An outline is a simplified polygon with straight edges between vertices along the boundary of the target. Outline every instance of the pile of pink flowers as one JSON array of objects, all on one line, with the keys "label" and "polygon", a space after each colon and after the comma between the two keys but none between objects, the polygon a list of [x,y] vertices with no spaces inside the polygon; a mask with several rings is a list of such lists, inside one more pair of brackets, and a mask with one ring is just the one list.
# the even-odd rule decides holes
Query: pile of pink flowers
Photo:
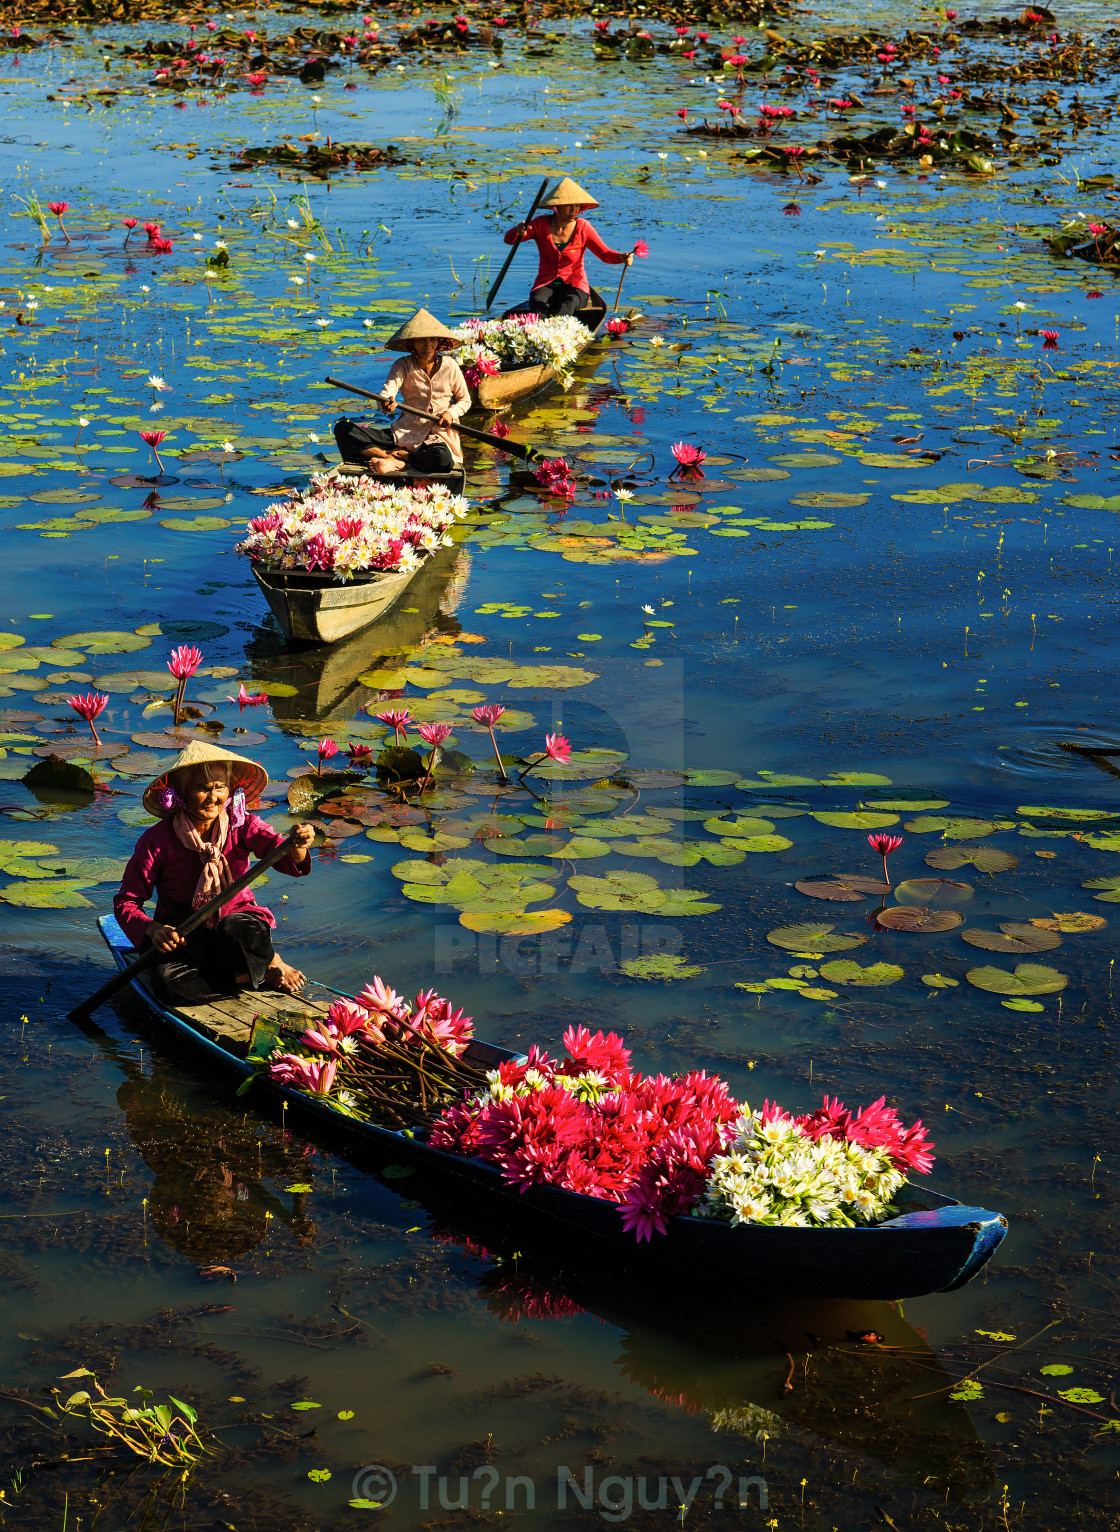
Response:
[{"label": "pile of pink flowers", "polygon": [[543,461],[534,472],[533,476],[549,495],[569,500],[574,499],[578,487],[571,475],[571,468],[564,456]]},{"label": "pile of pink flowers", "polygon": [[703,1192],[710,1160],[731,1137],[742,1110],[722,1080],[697,1071],[681,1077],[645,1077],[630,1068],[630,1053],[619,1036],[572,1027],[562,1039],[567,1056],[561,1063],[534,1047],[523,1062],[506,1061],[490,1074],[490,1090],[478,1100],[449,1108],[435,1125],[430,1140],[433,1146],[480,1159],[501,1169],[503,1180],[524,1190],[535,1184],[550,1184],[619,1204],[624,1227],[642,1239],[667,1230],[667,1218],[690,1208]]}]

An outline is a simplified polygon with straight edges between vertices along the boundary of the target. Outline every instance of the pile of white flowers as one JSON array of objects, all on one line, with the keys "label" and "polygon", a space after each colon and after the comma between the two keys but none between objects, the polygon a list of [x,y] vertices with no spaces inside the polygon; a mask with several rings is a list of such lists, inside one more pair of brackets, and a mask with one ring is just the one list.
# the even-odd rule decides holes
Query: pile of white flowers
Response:
[{"label": "pile of white flowers", "polygon": [[890,1198],[907,1180],[885,1151],[828,1136],[814,1140],[804,1134],[796,1119],[782,1114],[764,1121],[762,1113],[749,1112],[735,1125],[736,1135],[724,1151],[713,1159],[703,1198],[692,1211],[694,1216],[728,1220],[732,1225],[753,1224],[787,1227],[850,1227],[877,1223],[891,1215]]},{"label": "pile of white flowers", "polygon": [[369,572],[411,572],[437,549],[451,544],[450,528],[469,513],[469,502],[441,485],[396,486],[330,472],[313,476],[307,488],[268,507],[265,513],[249,522],[246,536],[236,549],[269,570],[331,573],[340,583]]},{"label": "pile of white flowers", "polygon": [[487,320],[467,320],[454,334],[463,344],[457,355],[468,382],[475,387],[481,376],[529,364],[541,364],[555,368],[563,380],[588,342],[589,330],[574,316],[549,317],[526,314],[503,319]]}]

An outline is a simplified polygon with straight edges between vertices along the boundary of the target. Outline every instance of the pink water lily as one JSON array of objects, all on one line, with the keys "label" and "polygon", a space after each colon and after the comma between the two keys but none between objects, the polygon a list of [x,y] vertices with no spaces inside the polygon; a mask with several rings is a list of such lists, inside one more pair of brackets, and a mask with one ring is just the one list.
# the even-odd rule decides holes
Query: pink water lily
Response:
[{"label": "pink water lily", "polygon": [[178,724],[184,699],[186,681],[197,671],[203,660],[202,651],[195,646],[185,645],[174,649],[167,663],[167,668],[176,679],[178,684],[172,706],[174,719]]},{"label": "pink water lily", "polygon": [[48,208],[57,218],[60,230],[63,234],[69,244],[69,236],[62,222],[62,216],[68,209],[70,205],[67,201],[56,201],[48,203]]},{"label": "pink water lily", "polygon": [[562,764],[567,763],[571,754],[570,740],[558,733],[545,735],[545,754],[554,761]]},{"label": "pink water lily", "polygon": [[353,742],[349,742],[346,746],[349,759],[349,765],[351,769],[368,769],[373,759],[372,746]]},{"label": "pink water lily", "polygon": [[317,756],[318,762],[317,769],[320,774],[322,773],[324,761],[333,758],[338,752],[338,745],[333,738],[327,737],[319,740],[317,748]]},{"label": "pink water lily", "polygon": [[334,1059],[307,1059],[294,1054],[283,1054],[269,1062],[270,1077],[283,1085],[288,1085],[318,1096],[328,1096],[333,1086],[338,1066]]},{"label": "pink water lily", "polygon": [[494,731],[494,726],[503,715],[506,710],[503,705],[494,704],[476,707],[472,709],[472,715],[476,721],[482,724],[488,729],[497,764],[503,780],[509,780],[502,762]]},{"label": "pink water lily", "polygon": [[649,254],[649,247],[646,241],[642,239],[638,239],[635,243],[633,249],[633,255],[638,258],[646,258]]},{"label": "pink water lily", "polygon": [[80,694],[68,699],[68,705],[82,718],[88,723],[96,746],[100,748],[101,742],[94,721],[103,712],[109,701],[108,695],[92,692],[84,695]]},{"label": "pink water lily", "polygon": [[399,744],[404,742],[408,725],[412,720],[412,715],[408,709],[402,710],[390,710],[374,715],[376,719],[394,730],[394,743]]},{"label": "pink water lily", "polygon": [[607,329],[609,334],[616,336],[622,335],[628,331],[630,327],[629,321],[624,318],[614,317],[607,321]]},{"label": "pink water lily", "polygon": [[430,781],[438,748],[443,745],[453,732],[453,726],[448,723],[437,722],[419,725],[418,731],[421,737],[431,748],[425,776],[420,788],[421,793],[425,790]]},{"label": "pink water lily", "polygon": [[694,479],[705,477],[701,466],[708,456],[704,450],[692,444],[681,441],[673,444],[670,450],[678,465],[670,475],[670,479],[679,476]]},{"label": "pink water lily", "polygon": [[239,686],[239,691],[236,696],[227,695],[227,700],[238,705],[240,713],[247,707],[256,707],[266,705],[268,701],[268,693],[248,694],[243,682]]}]

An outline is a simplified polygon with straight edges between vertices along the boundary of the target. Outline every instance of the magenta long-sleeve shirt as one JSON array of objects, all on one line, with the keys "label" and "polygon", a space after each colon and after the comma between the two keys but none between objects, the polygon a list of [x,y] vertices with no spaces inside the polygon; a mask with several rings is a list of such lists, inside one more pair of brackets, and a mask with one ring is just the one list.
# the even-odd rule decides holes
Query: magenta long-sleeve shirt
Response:
[{"label": "magenta long-sleeve shirt", "polygon": [[[172,816],[148,828],[140,838],[126,868],[113,905],[117,920],[135,948],[141,947],[153,918],[142,907],[155,891],[157,899],[154,919],[163,924],[177,925],[190,914],[194,894],[201,871],[201,858],[182,844],[174,832]],[[251,854],[261,858],[281,843],[284,838],[257,815],[249,815],[242,827],[231,829],[225,856],[234,881],[248,871]],[[260,915],[274,928],[277,922],[269,909],[256,905],[252,888],[246,888],[230,900],[226,912],[252,910]],[[275,870],[297,877],[309,874],[310,857],[298,864],[290,853],[275,864]]]}]

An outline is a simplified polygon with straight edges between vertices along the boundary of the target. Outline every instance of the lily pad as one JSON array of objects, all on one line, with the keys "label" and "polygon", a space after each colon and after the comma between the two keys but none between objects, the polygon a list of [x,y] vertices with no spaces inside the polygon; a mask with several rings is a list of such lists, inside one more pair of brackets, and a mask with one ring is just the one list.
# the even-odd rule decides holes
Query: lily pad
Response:
[{"label": "lily pad", "polygon": [[686,767],[685,776],[688,784],[694,786],[732,786],[738,779],[739,773],[735,771],[695,769]]},{"label": "lily pad", "polygon": [[90,901],[83,897],[82,890],[90,885],[86,880],[51,878],[44,881],[11,883],[0,889],[0,898],[11,905],[35,909],[55,909],[89,907]]},{"label": "lily pad", "polygon": [[941,833],[946,837],[964,839],[975,836],[979,837],[994,833],[999,828],[994,822],[985,820],[923,815],[913,820],[904,823],[904,829],[913,833]]},{"label": "lily pad", "polygon": [[694,977],[706,971],[702,965],[690,964],[681,955],[669,954],[656,954],[649,956],[625,960],[619,963],[620,971],[628,977],[637,979],[671,981]]},{"label": "lily pad", "polygon": [[515,935],[527,935],[559,928],[571,920],[571,914],[558,908],[535,912],[526,911],[506,914],[471,910],[461,912],[459,919],[461,925],[475,931],[491,931]]},{"label": "lily pad", "polygon": [[830,982],[861,987],[884,987],[904,978],[904,970],[897,965],[880,962],[864,967],[851,960],[836,960],[823,963],[820,969],[821,976]]},{"label": "lily pad", "polygon": [[870,808],[904,812],[917,810],[930,811],[948,807],[950,800],[936,797],[925,798],[918,796],[893,799],[884,799],[865,804],[865,807]]},{"label": "lily pad", "polygon": [[948,976],[939,973],[922,975],[921,982],[928,987],[938,989],[954,987],[959,987],[959,981]]},{"label": "lily pad", "polygon": [[1101,916],[1083,912],[1058,913],[1051,917],[1032,919],[1030,923],[1043,930],[1059,932],[1065,934],[1077,934],[1102,929],[1107,926],[1107,921]]},{"label": "lily pad", "polygon": [[1042,952],[1061,945],[1061,937],[1057,932],[1041,929],[1031,923],[1001,922],[998,933],[974,928],[960,932],[962,939],[976,947],[997,952],[1024,953]]},{"label": "lily pad", "polygon": [[894,889],[894,898],[898,904],[939,908],[960,904],[970,900],[974,893],[972,885],[948,879],[916,878],[901,881]]},{"label": "lily pad", "polygon": [[667,890],[659,886],[655,879],[643,873],[626,871],[610,873],[600,879],[578,874],[568,879],[568,884],[576,893],[578,901],[586,907],[607,910],[636,910],[646,913],[672,915],[698,915],[718,911],[722,905],[702,902],[705,896],[702,891],[682,889]]},{"label": "lily pad", "polygon": [[775,929],[767,934],[767,941],[778,947],[800,953],[817,952],[821,953],[842,951],[867,943],[868,937],[861,934],[836,933],[832,924],[801,923]]},{"label": "lily pad", "polygon": [[1068,983],[1068,977],[1047,966],[1029,963],[1023,963],[1016,966],[1014,973],[992,966],[984,966],[969,970],[966,975],[967,980],[976,987],[991,993],[1026,996],[1061,991]]},{"label": "lily pad", "polygon": [[927,907],[911,905],[900,905],[880,912],[876,918],[879,926],[887,929],[920,934],[931,934],[953,929],[963,924],[964,916],[958,911],[945,909],[933,911]]},{"label": "lily pad", "polygon": [[1017,858],[1011,853],[995,848],[957,846],[934,849],[927,853],[924,859],[927,865],[940,869],[951,870],[970,863],[978,873],[995,873],[1011,870],[1019,865]]},{"label": "lily pad", "polygon": [[868,453],[859,455],[859,462],[866,467],[886,469],[913,469],[930,465],[930,460],[915,456],[900,454],[874,453]]},{"label": "lily pad", "polygon": [[184,518],[172,518],[160,520],[159,525],[167,529],[186,532],[216,531],[227,528],[233,524],[229,519],[215,516],[200,515],[190,519]]},{"label": "lily pad", "polygon": [[151,638],[131,632],[109,630],[101,632],[85,632],[68,635],[54,640],[51,647],[82,650],[90,654],[111,654],[138,651],[151,646]]},{"label": "lily pad", "polygon": [[806,896],[837,902],[861,902],[871,895],[882,897],[890,892],[889,885],[879,880],[859,875],[834,874],[827,879],[817,880],[802,880],[795,883],[795,888]]},{"label": "lily pad", "polygon": [[570,689],[588,684],[598,678],[598,674],[578,667],[559,665],[517,666],[506,675],[505,684],[514,689],[540,688],[549,689]]},{"label": "lily pad", "polygon": [[875,773],[851,771],[834,771],[821,779],[822,785],[827,786],[835,785],[869,787],[882,787],[892,785],[890,778]]},{"label": "lily pad", "polygon": [[724,837],[721,842],[723,846],[749,854],[768,854],[790,849],[794,843],[787,838],[777,834],[771,834],[742,838]]},{"label": "lily pad", "polygon": [[897,814],[885,812],[859,811],[846,812],[840,811],[814,811],[811,817],[824,824],[832,827],[856,830],[868,830],[886,827],[898,823],[899,818]]},{"label": "lily pad", "polygon": [[715,817],[704,819],[704,829],[717,836],[729,836],[744,838],[769,834],[774,831],[774,823],[768,819],[743,816],[730,819]]},{"label": "lily pad", "polygon": [[1093,895],[1098,902],[1115,902],[1120,903],[1120,877],[1090,879],[1083,883],[1082,888],[1103,890]]},{"label": "lily pad", "polygon": [[820,509],[832,509],[861,506],[870,499],[870,493],[852,493],[820,491],[801,494],[791,498],[790,504]]}]

